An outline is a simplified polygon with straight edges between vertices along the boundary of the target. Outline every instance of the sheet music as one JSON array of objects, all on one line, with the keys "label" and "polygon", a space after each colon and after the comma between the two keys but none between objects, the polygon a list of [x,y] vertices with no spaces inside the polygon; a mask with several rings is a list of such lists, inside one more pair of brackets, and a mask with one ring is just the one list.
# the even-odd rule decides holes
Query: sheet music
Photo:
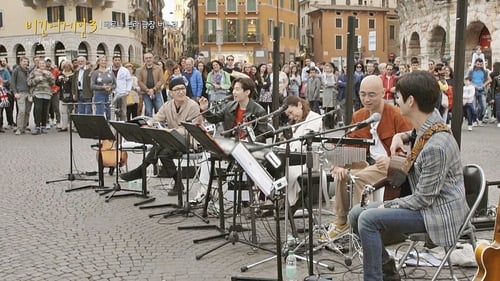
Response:
[{"label": "sheet music", "polygon": [[271,194],[273,187],[273,178],[269,174],[259,163],[252,155],[248,150],[242,142],[237,143],[231,153],[233,157],[243,169],[246,173],[252,180],[255,184],[267,197]]}]

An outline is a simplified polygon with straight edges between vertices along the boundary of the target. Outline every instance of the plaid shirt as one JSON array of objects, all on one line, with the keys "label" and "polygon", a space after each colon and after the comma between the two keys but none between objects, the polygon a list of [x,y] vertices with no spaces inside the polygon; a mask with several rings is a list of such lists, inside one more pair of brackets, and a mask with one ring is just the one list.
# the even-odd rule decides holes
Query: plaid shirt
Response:
[{"label": "plaid shirt", "polygon": [[[439,132],[431,136],[414,162],[414,166],[410,169],[408,177],[412,192],[412,195],[392,200],[402,208],[420,211],[424,219],[426,229],[432,241],[436,244],[442,246],[449,246],[454,243],[455,237],[464,221],[469,209],[466,200],[460,152],[457,144],[452,134],[445,132]],[[432,124],[443,122],[437,110],[427,119],[417,133],[417,141]]]}]

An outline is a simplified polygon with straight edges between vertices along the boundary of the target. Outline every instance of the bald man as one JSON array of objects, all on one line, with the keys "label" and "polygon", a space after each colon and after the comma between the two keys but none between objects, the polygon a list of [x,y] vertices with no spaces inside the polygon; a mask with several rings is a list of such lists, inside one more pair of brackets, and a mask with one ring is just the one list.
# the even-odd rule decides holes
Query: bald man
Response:
[{"label": "bald man", "polygon": [[351,168],[351,174],[357,177],[353,187],[353,204],[359,204],[363,189],[366,184],[373,184],[382,179],[387,175],[388,162],[385,159],[390,155],[390,149],[393,137],[396,133],[405,132],[412,129],[412,125],[407,118],[402,116],[398,107],[385,103],[383,98],[384,92],[382,81],[378,76],[366,76],[361,82],[359,96],[363,107],[354,113],[352,119],[352,124],[360,122],[368,118],[375,113],[379,113],[381,117],[379,121],[351,133],[347,136],[352,138],[373,139],[375,144],[367,148],[367,163],[353,163],[352,165],[343,167],[338,166],[332,167],[331,172],[336,184],[335,205],[336,220],[330,227],[328,231],[330,238],[334,238],[343,233],[348,231],[349,227],[347,223],[347,215],[351,206],[349,206],[350,196],[348,192],[347,179],[347,174],[348,168]]}]

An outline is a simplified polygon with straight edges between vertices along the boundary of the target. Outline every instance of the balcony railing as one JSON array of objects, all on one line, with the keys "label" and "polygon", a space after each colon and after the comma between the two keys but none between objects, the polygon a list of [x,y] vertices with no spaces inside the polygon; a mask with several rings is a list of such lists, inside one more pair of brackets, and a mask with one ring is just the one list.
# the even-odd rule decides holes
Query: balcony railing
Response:
[{"label": "balcony railing", "polygon": [[[261,43],[262,41],[262,34],[258,33],[247,33],[249,34],[238,35],[240,34],[234,35],[224,34],[223,37],[223,42],[226,43]],[[203,34],[202,37],[202,42],[205,43],[216,43],[216,34]]]},{"label": "balcony railing", "polygon": [[[113,8],[113,3],[117,0],[81,0],[77,1],[71,0],[53,0],[54,4],[57,4],[65,6],[78,4],[79,5],[86,4],[93,8]],[[48,1],[46,0],[22,0],[23,5],[34,9],[39,8],[46,8],[47,6]]]}]

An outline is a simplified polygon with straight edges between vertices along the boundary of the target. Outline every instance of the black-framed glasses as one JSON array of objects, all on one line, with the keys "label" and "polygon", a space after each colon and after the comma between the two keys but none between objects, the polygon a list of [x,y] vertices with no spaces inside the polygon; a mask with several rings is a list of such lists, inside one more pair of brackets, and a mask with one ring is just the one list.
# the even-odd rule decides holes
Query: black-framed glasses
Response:
[{"label": "black-framed glasses", "polygon": [[178,94],[186,92],[186,87],[178,87],[180,88],[175,88],[171,90],[173,93]]}]

